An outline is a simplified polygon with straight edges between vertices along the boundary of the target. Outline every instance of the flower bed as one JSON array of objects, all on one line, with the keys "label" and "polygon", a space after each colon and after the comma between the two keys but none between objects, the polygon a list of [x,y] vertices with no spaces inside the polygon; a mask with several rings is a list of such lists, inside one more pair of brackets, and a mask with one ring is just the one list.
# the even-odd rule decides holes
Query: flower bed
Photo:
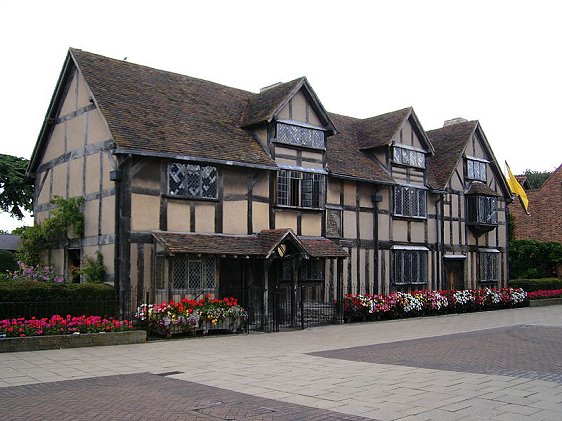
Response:
[{"label": "flower bed", "polygon": [[211,330],[225,330],[231,332],[239,332],[243,322],[247,317],[246,311],[238,304],[236,298],[215,299],[209,294],[199,300],[184,298],[177,302],[173,300],[159,304],[143,304],[138,307],[136,317],[143,321],[147,321],[149,330],[155,333],[168,337],[174,334],[195,334],[198,330],[206,334]]},{"label": "flower bed", "polygon": [[68,315],[65,317],[58,315],[54,315],[50,318],[39,318],[32,317],[31,319],[19,318],[0,320],[0,338],[9,337],[44,336],[109,332],[116,332],[133,330],[133,324],[126,320],[120,321],[110,318],[103,318],[99,316],[81,316],[75,317]]},{"label": "flower bed", "polygon": [[521,289],[503,288],[498,290],[486,288],[475,290],[447,291],[431,291],[423,290],[410,293],[396,292],[389,294],[368,295],[354,294],[347,294],[344,299],[344,308],[346,321],[375,320],[437,314],[465,312],[524,306],[528,302],[527,293]]},{"label": "flower bed", "polygon": [[557,289],[559,290],[542,290],[530,292],[527,293],[529,299],[539,299],[558,298],[562,298],[562,289]]}]

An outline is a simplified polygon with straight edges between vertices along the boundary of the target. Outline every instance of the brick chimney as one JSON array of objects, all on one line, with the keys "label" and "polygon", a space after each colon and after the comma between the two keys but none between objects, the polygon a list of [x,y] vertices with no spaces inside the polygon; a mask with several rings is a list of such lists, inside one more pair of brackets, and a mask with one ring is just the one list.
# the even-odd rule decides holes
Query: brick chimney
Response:
[{"label": "brick chimney", "polygon": [[466,122],[469,121],[461,117],[457,117],[449,120],[445,120],[444,123],[443,127],[460,123]]}]

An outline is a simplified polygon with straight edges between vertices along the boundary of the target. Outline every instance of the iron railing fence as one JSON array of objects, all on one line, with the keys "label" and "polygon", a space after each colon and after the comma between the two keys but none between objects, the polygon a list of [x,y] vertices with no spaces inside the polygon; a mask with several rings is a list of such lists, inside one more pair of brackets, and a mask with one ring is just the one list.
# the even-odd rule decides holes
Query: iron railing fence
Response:
[{"label": "iron railing fence", "polygon": [[[282,283],[273,286],[266,292],[262,286],[256,286],[224,289],[217,291],[217,298],[234,297],[246,311],[248,316],[245,322],[244,332],[273,332],[317,326],[341,322],[342,318],[335,303],[326,299],[323,285],[300,285],[294,290],[292,284]],[[106,293],[97,297],[91,294],[75,295],[71,298],[46,300],[36,295],[21,293],[17,297],[11,296],[8,301],[0,297],[0,320],[13,318],[50,317],[56,314],[60,315],[85,316],[95,315],[129,320],[138,328],[147,328],[146,321],[139,320],[136,315],[141,304],[158,304],[172,300],[178,301],[185,297],[196,299],[201,298],[207,291],[196,293],[186,291],[130,288],[110,294]]]}]

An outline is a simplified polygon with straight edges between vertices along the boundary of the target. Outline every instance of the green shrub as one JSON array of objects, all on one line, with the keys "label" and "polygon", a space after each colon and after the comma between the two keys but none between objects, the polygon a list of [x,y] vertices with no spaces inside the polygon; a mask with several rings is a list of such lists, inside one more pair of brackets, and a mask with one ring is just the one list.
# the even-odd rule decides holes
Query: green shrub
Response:
[{"label": "green shrub", "polygon": [[100,283],[104,282],[106,271],[103,259],[103,255],[98,251],[96,251],[96,257],[92,258],[88,256],[85,256],[84,261],[80,273],[84,275],[86,282],[96,283]]},{"label": "green shrub", "polygon": [[114,316],[118,305],[118,298],[113,285],[89,283],[83,284],[58,284],[34,281],[1,281],[0,286],[0,319],[23,317],[27,318],[34,317],[49,317],[55,314],[65,315],[70,314],[74,316],[85,315]]},{"label": "green shrub", "polygon": [[562,279],[554,278],[542,278],[538,279],[518,279],[509,281],[509,287],[516,288],[521,288],[528,292],[543,290],[555,290],[562,289]]},{"label": "green shrub", "polygon": [[542,242],[534,240],[515,240],[510,242],[509,247],[510,275],[510,279],[529,279],[546,278],[555,276],[556,270],[556,265],[562,263],[562,244],[554,242]]},{"label": "green shrub", "polygon": [[0,274],[4,274],[8,271],[12,272],[18,269],[17,259],[13,253],[5,250],[0,250]]}]

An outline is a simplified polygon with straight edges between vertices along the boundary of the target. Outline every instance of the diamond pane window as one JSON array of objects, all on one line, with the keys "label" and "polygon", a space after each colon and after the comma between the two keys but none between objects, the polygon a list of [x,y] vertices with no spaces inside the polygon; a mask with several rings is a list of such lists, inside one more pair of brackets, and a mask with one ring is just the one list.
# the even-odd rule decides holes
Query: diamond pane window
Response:
[{"label": "diamond pane window", "polygon": [[489,196],[476,195],[467,197],[468,211],[468,223],[471,224],[498,225],[497,197]]},{"label": "diamond pane window", "polygon": [[425,168],[425,154],[422,152],[401,147],[395,146],[393,148],[393,162],[397,164],[405,165],[410,166],[421,168]]},{"label": "diamond pane window", "polygon": [[300,280],[303,282],[323,282],[324,278],[324,261],[320,259],[310,259],[302,262],[300,269]]},{"label": "diamond pane window", "polygon": [[480,261],[480,282],[497,282],[499,278],[498,273],[498,253],[481,252],[483,253],[479,253]]},{"label": "diamond pane window", "polygon": [[400,216],[417,217],[426,217],[426,191],[424,190],[403,186],[394,186],[394,215]]},{"label": "diamond pane window", "polygon": [[200,292],[211,291],[215,289],[216,285],[216,275],[215,258],[208,256],[204,256],[196,258],[191,258],[186,255],[179,255],[171,258],[171,263],[173,266],[172,277],[173,275],[172,284],[174,289],[189,292],[195,294]]},{"label": "diamond pane window", "polygon": [[318,149],[325,149],[324,131],[320,130],[290,125],[282,123],[277,123],[277,142]]},{"label": "diamond pane window", "polygon": [[324,191],[324,175],[321,174],[307,173],[297,171],[279,170],[277,181],[277,205],[312,208],[321,208],[323,205]]},{"label": "diamond pane window", "polygon": [[396,250],[394,253],[394,284],[400,285],[409,284],[427,284],[427,251],[411,250]]},{"label": "diamond pane window", "polygon": [[216,167],[210,166],[204,166],[171,162],[168,167],[168,190],[170,195],[181,197],[196,198],[217,198],[217,191],[218,173]]}]

